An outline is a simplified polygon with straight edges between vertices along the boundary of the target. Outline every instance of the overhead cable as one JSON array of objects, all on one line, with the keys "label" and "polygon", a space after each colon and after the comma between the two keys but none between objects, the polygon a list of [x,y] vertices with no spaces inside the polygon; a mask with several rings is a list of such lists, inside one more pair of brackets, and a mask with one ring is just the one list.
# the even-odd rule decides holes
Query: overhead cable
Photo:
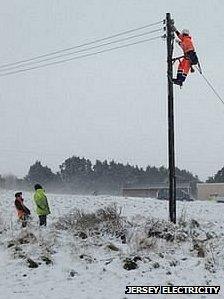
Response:
[{"label": "overhead cable", "polygon": [[202,72],[199,71],[201,70],[197,67],[198,70],[204,79],[207,84],[212,90],[213,92],[216,96],[222,103],[224,106],[224,101],[223,99],[216,90],[212,83],[208,80]]},{"label": "overhead cable", "polygon": [[101,54],[107,52],[132,46],[139,44],[145,43],[151,41],[162,38],[164,36],[158,36],[146,39],[145,39],[135,42],[122,45],[111,48],[106,49],[99,51],[94,52],[85,54],[78,56],[73,57],[66,59],[61,60],[52,62],[50,63],[40,65],[31,67],[8,72],[0,74],[0,77],[2,77],[10,75],[28,71],[37,69],[50,66],[67,62],[74,60],[76,60],[88,57],[95,55]]},{"label": "overhead cable", "polygon": [[124,31],[121,32],[116,34],[105,37],[100,39],[96,39],[90,42],[82,43],[84,44],[77,45],[67,48],[51,52],[36,56],[31,58],[18,61],[1,65],[0,64],[0,68],[4,68],[31,61],[36,60],[49,56],[58,54],[64,52],[72,50],[78,48],[86,46],[100,42],[117,37],[123,35],[127,34],[140,30],[148,28],[154,26],[158,25],[164,22],[165,21],[160,21],[153,23],[149,24],[139,27]]},{"label": "overhead cable", "polygon": [[89,47],[76,51],[65,53],[61,54],[56,56],[50,57],[36,61],[30,61],[26,63],[21,64],[12,66],[5,68],[0,68],[0,72],[5,72],[10,70],[28,66],[29,65],[37,64],[48,61],[57,59],[63,57],[68,56],[79,53],[94,49],[113,44],[117,43],[121,43],[121,42],[136,38],[151,34],[157,32],[164,30],[162,29],[155,29],[157,30],[148,31],[140,34],[134,35],[120,39],[113,41],[112,41],[105,43],[100,44],[95,46]]}]

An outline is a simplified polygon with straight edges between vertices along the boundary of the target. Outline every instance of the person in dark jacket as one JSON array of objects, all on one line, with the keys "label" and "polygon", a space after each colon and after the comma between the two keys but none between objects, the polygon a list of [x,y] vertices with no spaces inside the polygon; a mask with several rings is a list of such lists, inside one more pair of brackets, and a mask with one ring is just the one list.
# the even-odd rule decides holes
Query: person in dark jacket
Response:
[{"label": "person in dark jacket", "polygon": [[15,205],[17,212],[19,220],[22,222],[22,227],[26,227],[27,225],[28,220],[31,213],[29,209],[25,206],[23,197],[22,196],[22,192],[19,192],[15,193]]},{"label": "person in dark jacket", "polygon": [[47,215],[50,214],[50,211],[47,198],[44,190],[40,184],[36,184],[34,187],[35,191],[34,196],[34,201],[36,205],[36,212],[39,217],[39,225],[42,226],[46,226],[47,224]]}]

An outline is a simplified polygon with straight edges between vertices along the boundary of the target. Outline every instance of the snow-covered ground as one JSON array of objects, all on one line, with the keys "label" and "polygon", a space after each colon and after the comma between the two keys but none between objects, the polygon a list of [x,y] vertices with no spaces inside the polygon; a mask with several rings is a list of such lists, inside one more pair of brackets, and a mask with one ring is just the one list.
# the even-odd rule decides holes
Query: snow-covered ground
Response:
[{"label": "snow-covered ground", "polygon": [[[224,255],[223,251],[224,243],[224,204],[212,202],[177,202],[178,225],[174,226],[168,222],[168,202],[145,198],[130,198],[99,196],[56,195],[48,194],[48,198],[52,213],[48,218],[48,228],[39,229],[32,199],[32,194],[24,192],[25,204],[32,210],[33,220],[26,229],[21,229],[14,208],[14,191],[7,191],[1,190],[0,213],[0,299],[40,299],[44,298],[55,299],[87,298],[91,299],[98,298],[104,299],[127,298],[224,298]],[[182,285],[186,286],[199,285],[220,285],[219,295],[125,295],[126,285]],[[107,231],[106,222],[100,227],[98,233],[91,231],[91,224],[86,222],[86,228],[76,227],[77,222],[71,223],[72,216],[77,217],[77,213],[71,214],[73,209],[80,209],[85,213],[93,213],[101,209],[112,205],[114,202],[117,206],[118,212],[121,207],[120,224],[117,232],[112,230]],[[126,261],[135,261],[136,269],[127,270],[123,267]],[[28,268],[30,258],[37,263],[38,268]],[[120,232],[124,233],[122,237]]]}]

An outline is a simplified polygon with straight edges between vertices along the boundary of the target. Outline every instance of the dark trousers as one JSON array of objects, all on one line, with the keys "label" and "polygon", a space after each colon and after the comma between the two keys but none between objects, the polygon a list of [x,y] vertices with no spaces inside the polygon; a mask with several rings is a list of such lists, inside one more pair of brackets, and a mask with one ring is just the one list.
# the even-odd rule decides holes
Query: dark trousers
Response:
[{"label": "dark trousers", "polygon": [[23,228],[27,226],[27,223],[29,219],[29,215],[23,215],[20,219],[22,223],[22,226]]},{"label": "dark trousers", "polygon": [[198,59],[197,55],[195,51],[190,51],[186,53],[186,57],[190,59],[191,63],[191,65],[197,65],[198,63]]},{"label": "dark trousers", "polygon": [[39,215],[39,225],[42,226],[46,226],[47,224],[47,215]]}]

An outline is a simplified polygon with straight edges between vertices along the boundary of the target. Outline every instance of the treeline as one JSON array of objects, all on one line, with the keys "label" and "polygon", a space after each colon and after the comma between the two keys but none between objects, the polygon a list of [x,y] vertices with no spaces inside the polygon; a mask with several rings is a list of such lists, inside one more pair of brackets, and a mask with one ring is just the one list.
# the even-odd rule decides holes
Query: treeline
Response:
[{"label": "treeline", "polygon": [[[148,166],[144,169],[138,166],[134,166],[127,163],[126,165],[113,161],[104,161],[96,160],[95,165],[88,159],[74,156],[65,160],[59,167],[59,171],[55,173],[47,166],[43,166],[40,161],[38,161],[30,167],[27,175],[22,179],[18,179],[13,176],[6,178],[1,178],[1,186],[7,188],[12,188],[31,189],[36,182],[42,184],[47,191],[54,192],[76,193],[83,194],[121,194],[122,187],[144,187],[149,186],[154,183],[163,183],[168,181],[168,170],[163,166],[158,168],[153,166]],[[176,174],[177,182],[190,182],[194,193],[196,189],[196,184],[199,180],[198,177],[187,171],[176,168]]]},{"label": "treeline", "polygon": [[218,171],[214,176],[209,177],[206,181],[208,183],[224,183],[224,167],[219,170]]}]

